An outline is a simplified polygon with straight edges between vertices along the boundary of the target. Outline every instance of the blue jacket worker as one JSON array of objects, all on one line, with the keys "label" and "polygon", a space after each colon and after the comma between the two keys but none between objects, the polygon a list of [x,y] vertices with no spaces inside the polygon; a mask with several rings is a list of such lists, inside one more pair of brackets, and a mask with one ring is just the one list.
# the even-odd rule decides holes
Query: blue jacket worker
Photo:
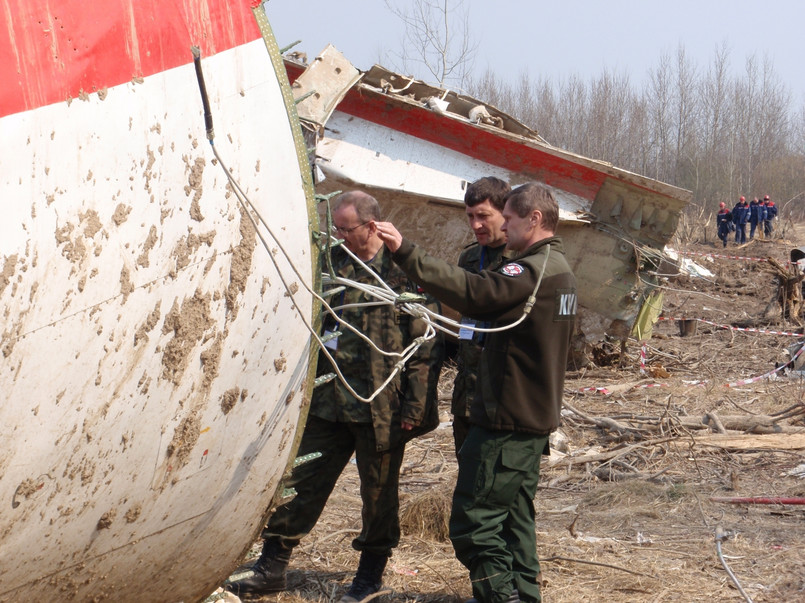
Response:
[{"label": "blue jacket worker", "polygon": [[745,226],[749,216],[749,207],[744,196],[741,196],[738,203],[735,206],[732,211],[732,216],[735,229],[735,244],[741,244],[746,243],[746,235]]},{"label": "blue jacket worker", "polygon": [[766,238],[770,238],[773,231],[773,226],[772,221],[777,216],[778,210],[773,201],[770,200],[769,195],[764,195],[765,218],[763,222],[764,230],[764,235]]},{"label": "blue jacket worker", "polygon": [[729,233],[734,227],[732,221],[732,214],[726,207],[725,202],[720,202],[719,206],[719,210],[716,216],[716,220],[718,236],[723,243],[723,247],[727,247],[727,241]]},{"label": "blue jacket worker", "polygon": [[750,226],[750,231],[749,238],[751,241],[754,237],[755,231],[760,223],[761,225],[765,219],[765,208],[758,200],[758,198],[754,198],[749,206],[749,214],[748,219]]}]

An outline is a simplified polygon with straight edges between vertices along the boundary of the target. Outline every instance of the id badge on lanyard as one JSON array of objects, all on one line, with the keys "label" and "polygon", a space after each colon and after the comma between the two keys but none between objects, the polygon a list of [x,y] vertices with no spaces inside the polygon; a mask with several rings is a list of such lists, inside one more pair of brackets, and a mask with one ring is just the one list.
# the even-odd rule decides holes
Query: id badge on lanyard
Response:
[{"label": "id badge on lanyard", "polygon": [[460,324],[462,325],[459,330],[458,336],[459,340],[472,340],[475,333],[472,328],[476,326],[476,321],[469,318],[463,317]]},{"label": "id badge on lanyard", "polygon": [[[338,347],[338,337],[332,337],[334,331],[328,330],[330,329],[325,329],[323,335],[324,338],[331,337],[324,342],[324,346],[330,350],[337,351]],[[338,305],[343,305],[345,301],[345,291],[342,291],[340,297]],[[339,317],[341,317],[343,310],[339,310],[337,313]]]},{"label": "id badge on lanyard", "polygon": [[[337,351],[338,347],[338,337],[333,337],[328,339],[324,342],[324,346],[329,349],[333,351]],[[328,330],[324,330],[324,337],[331,336],[333,332]]]},{"label": "id badge on lanyard", "polygon": [[[472,329],[477,325],[476,321],[470,318],[462,317],[460,324],[462,325],[459,330],[458,339],[469,341],[473,340],[475,333]],[[482,246],[478,272],[482,271],[484,266],[485,261],[486,249]]]}]

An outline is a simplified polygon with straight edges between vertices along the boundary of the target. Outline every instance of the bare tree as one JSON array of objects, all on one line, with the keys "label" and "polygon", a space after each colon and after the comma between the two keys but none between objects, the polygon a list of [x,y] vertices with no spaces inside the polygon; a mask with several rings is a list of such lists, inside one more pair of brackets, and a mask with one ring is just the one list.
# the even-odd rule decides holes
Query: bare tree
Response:
[{"label": "bare tree", "polygon": [[736,118],[737,140],[739,147],[739,182],[740,190],[748,196],[752,194],[754,186],[754,174],[760,141],[758,129],[758,112],[760,88],[758,63],[756,55],[751,55],[746,59],[744,79],[737,80],[734,89],[732,102],[735,108]]},{"label": "bare tree", "polygon": [[726,202],[738,197],[738,192],[733,185],[735,162],[730,150],[731,118],[728,94],[730,84],[729,73],[729,51],[725,41],[715,51],[711,64],[700,82],[699,91],[701,110],[700,145],[703,155],[705,170],[704,181],[700,190],[706,202],[714,208],[716,203],[720,201]]},{"label": "bare tree", "polygon": [[536,130],[541,133],[545,131],[557,132],[561,130],[561,125],[557,122],[562,119],[562,114],[557,105],[551,84],[543,79],[535,81],[525,72],[519,78],[516,89],[517,115]]},{"label": "bare tree", "polygon": [[800,108],[794,119],[793,140],[792,139],[794,153],[799,155],[805,157],[805,99]]},{"label": "bare tree", "polygon": [[668,181],[671,177],[669,166],[671,161],[672,102],[672,70],[669,56],[665,54],[660,57],[660,63],[656,68],[649,71],[649,83],[646,95],[648,99],[652,125],[652,145],[654,149],[653,168],[649,174],[655,178]]},{"label": "bare tree", "polygon": [[588,147],[584,153],[598,159],[603,159],[619,163],[622,152],[622,146],[621,141],[625,138],[628,103],[631,93],[631,89],[628,75],[624,73],[615,74],[605,69],[601,76],[592,81],[590,91],[590,119],[588,125],[591,134],[588,138]]},{"label": "bare tree", "polygon": [[641,174],[646,173],[648,169],[650,152],[650,128],[648,104],[645,97],[630,94],[626,103],[628,110],[628,116],[626,125],[625,138],[622,145],[622,155],[623,167]]},{"label": "bare tree", "polygon": [[765,56],[762,69],[758,124],[759,144],[757,149],[758,157],[758,163],[762,164],[775,160],[786,153],[786,143],[790,138],[789,131],[791,124],[789,117],[791,101],[790,94],[786,88],[777,77],[770,59]]},{"label": "bare tree", "polygon": [[586,83],[577,75],[572,75],[565,81],[560,83],[558,106],[563,110],[555,119],[556,123],[562,126],[561,136],[553,143],[569,149],[582,149],[586,143],[588,135],[589,111],[589,97]]},{"label": "bare tree", "polygon": [[729,65],[729,52],[725,42],[715,49],[712,63],[703,79],[699,93],[702,100],[702,115],[703,127],[702,132],[704,151],[709,158],[713,158],[722,142],[724,121],[727,102],[728,73]]},{"label": "bare tree", "polygon": [[510,112],[526,123],[528,123],[521,114],[516,113],[517,105],[513,97],[512,88],[510,84],[501,80],[495,71],[488,67],[479,77],[471,77],[467,79],[466,87],[469,94],[483,101],[504,111]]},{"label": "bare tree", "polygon": [[429,75],[422,79],[435,78],[441,87],[449,84],[460,88],[464,86],[473,69],[478,43],[472,41],[469,31],[468,8],[465,7],[466,0],[415,0],[404,4],[404,9],[391,0],[385,0],[386,6],[405,24],[405,33],[401,51],[393,54],[401,61],[402,70],[416,74],[423,67]]},{"label": "bare tree", "polygon": [[698,107],[697,99],[695,95],[696,83],[696,75],[695,68],[688,57],[684,47],[680,45],[677,51],[677,55],[674,102],[675,106],[675,153],[676,157],[674,175],[674,180],[685,184],[696,191],[700,183],[699,172],[696,159],[697,157],[695,124],[697,120]]}]

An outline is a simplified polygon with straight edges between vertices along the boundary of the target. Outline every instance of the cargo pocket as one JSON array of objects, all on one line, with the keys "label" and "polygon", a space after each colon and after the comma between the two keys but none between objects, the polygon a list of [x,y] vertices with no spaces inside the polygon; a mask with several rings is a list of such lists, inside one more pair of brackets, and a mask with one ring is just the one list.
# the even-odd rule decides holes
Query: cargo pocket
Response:
[{"label": "cargo pocket", "polygon": [[538,458],[531,451],[507,448],[502,448],[500,453],[487,479],[484,496],[490,506],[508,507],[516,497],[524,481],[538,462]]}]

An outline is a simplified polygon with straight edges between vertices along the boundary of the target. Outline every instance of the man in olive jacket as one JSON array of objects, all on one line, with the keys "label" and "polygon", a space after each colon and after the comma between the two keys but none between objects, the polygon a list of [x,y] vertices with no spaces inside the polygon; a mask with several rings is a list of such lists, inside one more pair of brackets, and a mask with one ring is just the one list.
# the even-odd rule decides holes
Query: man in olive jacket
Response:
[{"label": "man in olive jacket", "polygon": [[389,223],[378,223],[378,233],[405,272],[438,300],[477,320],[491,322],[492,331],[486,335],[476,389],[470,415],[471,428],[459,455],[459,471],[450,520],[450,536],[458,559],[469,569],[474,598],[485,603],[512,601],[541,602],[533,501],[538,483],[541,455],[548,451],[548,436],[559,425],[566,360],[576,313],[576,281],[565,258],[560,238],[554,236],[558,221],[558,206],[549,188],[536,182],[518,187],[507,196],[503,214],[510,258],[496,270],[473,274],[432,257],[408,241]]},{"label": "man in olive jacket", "polygon": [[[491,176],[478,179],[469,185],[464,196],[465,211],[476,241],[464,248],[458,259],[458,266],[473,273],[496,268],[502,259],[506,245],[506,235],[501,229],[503,222],[502,212],[506,195],[512,190],[506,182]],[[469,430],[469,416],[471,404],[474,397],[481,352],[485,334],[471,328],[475,326],[488,327],[488,323],[479,323],[465,315],[461,320],[462,327],[458,334],[458,348],[456,356],[457,369],[452,393],[451,410],[453,417],[453,431],[456,454],[460,450]]]},{"label": "man in olive jacket", "polygon": [[[251,569],[254,574],[225,586],[242,597],[256,597],[286,589],[286,569],[293,549],[315,525],[343,469],[354,453],[360,480],[362,530],[351,545],[361,553],[358,569],[348,592],[339,600],[343,603],[355,603],[378,591],[386,562],[400,538],[398,485],[405,444],[412,437],[438,426],[437,383],[443,357],[443,340],[440,334],[422,343],[403,368],[369,403],[355,397],[368,398],[383,385],[401,358],[383,354],[378,350],[400,353],[417,338],[426,334],[425,321],[405,314],[392,305],[365,305],[376,300],[357,287],[340,288],[329,302],[335,314],[369,338],[377,348],[327,314],[324,319],[325,345],[350,388],[336,378],[315,388],[298,452],[299,457],[319,452],[321,457],[297,466],[284,486],[296,490],[296,497],[275,509],[262,533],[264,541],[261,557]],[[361,191],[351,191],[338,196],[333,203],[333,227],[337,236],[344,239],[344,245],[367,265],[369,272],[338,246],[332,251],[332,267],[337,276],[370,285],[378,285],[377,275],[397,293],[415,292],[416,287],[393,262],[376,232],[375,224],[381,214],[376,199]],[[318,361],[318,375],[334,372],[329,360],[322,351]],[[431,298],[430,310],[439,311],[438,303]]]}]

